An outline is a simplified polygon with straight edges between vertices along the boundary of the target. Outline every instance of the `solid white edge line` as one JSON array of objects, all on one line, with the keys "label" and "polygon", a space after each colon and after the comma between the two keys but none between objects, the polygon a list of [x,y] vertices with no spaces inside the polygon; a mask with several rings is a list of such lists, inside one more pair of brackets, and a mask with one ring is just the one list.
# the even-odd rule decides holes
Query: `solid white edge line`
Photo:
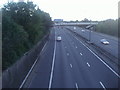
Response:
[{"label": "solid white edge line", "polygon": [[106,89],[102,82],[101,81],[99,82],[104,89],[105,90],[106,90]]},{"label": "solid white edge line", "polygon": [[84,44],[80,41],[74,36],[73,37],[75,38],[81,43],[93,54],[106,66],[117,76],[120,78],[120,76],[117,74],[119,73],[117,73],[108,65],[98,56],[96,55],[98,54],[96,54],[91,50]]},{"label": "solid white edge line", "polygon": [[47,41],[42,49],[42,53],[47,44]]},{"label": "solid white edge line", "polygon": [[76,82],[75,85],[77,89],[78,90],[78,86]]},{"label": "solid white edge line", "polygon": [[[48,42],[47,41],[42,49],[42,50],[40,54],[40,56],[43,51]],[[32,80],[36,77],[33,77],[28,87],[29,88],[30,88],[30,84],[31,86]]]},{"label": "solid white edge line", "polygon": [[[55,40],[55,45],[54,45],[54,54],[53,55],[52,69],[51,69],[50,81],[49,81],[49,90],[50,90],[51,87],[51,84],[52,84],[52,78],[53,78],[54,61],[55,62],[55,53],[56,53],[56,40]],[[55,35],[56,35],[56,32],[55,32]],[[56,39],[56,38],[55,39]]]},{"label": "solid white edge line", "polygon": [[[39,55],[32,66],[25,78],[19,88],[19,89],[20,90],[20,88],[22,88],[26,81],[33,69],[40,56],[41,55]],[[46,46],[47,42],[46,42],[44,46]],[[42,54],[40,53],[44,50],[42,49],[43,50],[39,53]],[[44,48],[44,47],[43,46],[43,48]]]}]

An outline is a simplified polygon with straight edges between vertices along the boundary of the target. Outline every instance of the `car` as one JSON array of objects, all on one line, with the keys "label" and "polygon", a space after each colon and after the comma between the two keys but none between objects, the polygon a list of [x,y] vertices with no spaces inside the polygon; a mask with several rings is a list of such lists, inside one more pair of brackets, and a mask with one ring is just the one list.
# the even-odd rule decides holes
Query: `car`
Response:
[{"label": "car", "polygon": [[83,32],[85,32],[85,30],[80,30]]},{"label": "car", "polygon": [[100,40],[102,44],[107,45],[109,45],[109,43],[106,39],[102,39]]},{"label": "car", "polygon": [[56,40],[59,41],[63,40],[62,39],[61,36],[58,36]]},{"label": "car", "polygon": [[76,29],[76,27],[73,28]]}]

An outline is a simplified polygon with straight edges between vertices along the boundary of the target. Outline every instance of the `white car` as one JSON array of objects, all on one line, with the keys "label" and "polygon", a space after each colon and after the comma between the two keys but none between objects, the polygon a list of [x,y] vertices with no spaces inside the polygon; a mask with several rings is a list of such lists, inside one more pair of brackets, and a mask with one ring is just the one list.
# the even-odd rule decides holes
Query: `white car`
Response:
[{"label": "white car", "polygon": [[76,29],[76,27],[73,28]]},{"label": "white car", "polygon": [[80,30],[83,32],[85,32],[85,30]]},{"label": "white car", "polygon": [[62,39],[61,36],[58,36],[56,40],[59,41],[63,40]]},{"label": "white car", "polygon": [[100,40],[102,44],[108,45],[109,43],[106,39],[102,39]]}]

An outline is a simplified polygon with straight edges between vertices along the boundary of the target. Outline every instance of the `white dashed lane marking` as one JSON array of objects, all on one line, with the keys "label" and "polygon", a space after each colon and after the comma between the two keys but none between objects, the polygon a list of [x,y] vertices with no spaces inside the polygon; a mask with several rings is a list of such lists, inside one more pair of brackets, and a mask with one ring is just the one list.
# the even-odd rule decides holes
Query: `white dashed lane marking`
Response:
[{"label": "white dashed lane marking", "polygon": [[81,56],[84,54],[80,53]]},{"label": "white dashed lane marking", "polygon": [[82,46],[84,46],[96,57],[108,68],[117,76],[120,78],[120,75],[117,73],[106,63],[95,53],[90,49],[83,43],[77,38],[74,36],[72,36],[82,44],[84,45]]},{"label": "white dashed lane marking", "polygon": [[72,64],[70,64],[71,69],[72,68]]},{"label": "white dashed lane marking", "polygon": [[87,62],[88,67],[90,67],[90,64]]},{"label": "white dashed lane marking", "polygon": [[67,53],[67,56],[69,56],[69,53]]},{"label": "white dashed lane marking", "polygon": [[78,86],[76,82],[75,85],[77,89],[78,90]]}]

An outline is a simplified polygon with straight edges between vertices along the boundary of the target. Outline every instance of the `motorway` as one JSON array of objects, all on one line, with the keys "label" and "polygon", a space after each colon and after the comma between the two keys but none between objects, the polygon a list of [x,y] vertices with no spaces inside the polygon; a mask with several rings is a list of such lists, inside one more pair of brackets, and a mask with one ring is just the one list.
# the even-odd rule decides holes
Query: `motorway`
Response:
[{"label": "motorway", "polygon": [[[80,27],[68,26],[70,27],[66,27],[72,30],[73,31],[74,31],[80,35],[88,40],[90,39],[90,41],[103,49],[108,52],[112,55],[118,58],[118,46],[119,44],[120,46],[120,41],[118,45],[118,40],[118,39],[114,37],[104,34],[92,31],[91,32],[91,37],[89,37],[90,33],[90,30],[88,29],[84,29]],[[105,45],[100,42],[101,39],[105,39],[104,38],[108,40],[110,43],[109,45]]]},{"label": "motorway", "polygon": [[[65,28],[56,26],[51,29],[49,40],[45,45],[35,66],[31,74],[29,76],[27,81],[26,79],[26,83],[23,86],[23,88],[77,88],[75,89],[82,88],[104,88],[104,90],[107,88],[118,88],[118,81],[120,78],[120,76],[107,64],[97,55],[91,50],[75,36],[69,31]],[[59,34],[62,38],[62,41],[57,43],[56,38]]]}]

